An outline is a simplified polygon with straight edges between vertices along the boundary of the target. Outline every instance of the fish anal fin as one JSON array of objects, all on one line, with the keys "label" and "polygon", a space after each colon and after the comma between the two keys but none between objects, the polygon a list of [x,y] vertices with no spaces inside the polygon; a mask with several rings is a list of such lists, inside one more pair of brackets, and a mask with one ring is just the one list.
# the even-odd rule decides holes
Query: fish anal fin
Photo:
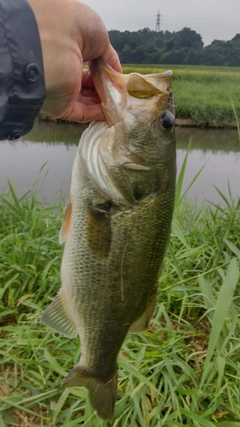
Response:
[{"label": "fish anal fin", "polygon": [[62,383],[62,387],[68,387],[75,386],[77,387],[82,386],[88,389],[90,402],[93,408],[97,413],[99,417],[106,421],[112,421],[113,417],[117,391],[117,370],[114,374],[109,380],[103,381],[88,373],[80,365],[76,365],[69,373]]},{"label": "fish anal fin", "polygon": [[77,331],[76,326],[72,320],[67,309],[61,289],[60,291],[53,300],[50,304],[44,311],[41,317],[40,322],[48,326],[52,329],[59,333],[64,335],[69,338],[77,337]]},{"label": "fish anal fin", "polygon": [[156,301],[157,287],[156,285],[148,301],[147,302],[145,310],[142,314],[130,327],[128,331],[130,333],[138,333],[143,332],[146,330],[151,319],[154,311]]},{"label": "fish anal fin", "polygon": [[71,222],[72,212],[72,204],[70,199],[70,197],[66,206],[63,220],[59,235],[59,243],[61,244],[65,242],[67,238],[67,236],[69,232]]}]

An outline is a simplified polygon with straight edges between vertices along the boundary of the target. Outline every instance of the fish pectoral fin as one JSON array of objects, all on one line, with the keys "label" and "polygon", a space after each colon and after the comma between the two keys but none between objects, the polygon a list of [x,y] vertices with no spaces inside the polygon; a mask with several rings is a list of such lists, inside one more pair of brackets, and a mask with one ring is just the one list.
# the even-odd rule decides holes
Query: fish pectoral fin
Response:
[{"label": "fish pectoral fin", "polygon": [[44,311],[41,317],[40,322],[43,324],[48,326],[57,332],[69,338],[73,338],[77,336],[77,331],[76,326],[71,319],[64,300],[61,290],[60,291],[50,304]]},{"label": "fish pectoral fin", "polygon": [[89,209],[87,221],[87,242],[88,246],[91,250],[92,254],[99,259],[103,258],[107,258],[110,251],[112,234],[111,221],[110,211],[111,207],[111,203],[107,201],[105,203],[97,204],[90,206]]},{"label": "fish pectoral fin", "polygon": [[68,233],[70,228],[72,212],[72,204],[70,199],[69,199],[65,209],[64,217],[63,219],[62,226],[59,233],[59,243],[61,244],[65,242],[67,238]]},{"label": "fish pectoral fin", "polygon": [[106,421],[112,421],[113,417],[117,391],[117,370],[109,380],[103,381],[95,377],[88,373],[80,366],[76,365],[69,373],[62,383],[62,387],[68,387],[75,386],[77,387],[82,386],[87,388],[89,392],[89,396],[90,402],[93,408],[97,413],[99,417]]},{"label": "fish pectoral fin", "polygon": [[155,287],[147,303],[145,311],[142,314],[130,327],[128,331],[128,333],[138,333],[143,332],[146,330],[151,319],[154,311],[156,301],[157,287]]}]

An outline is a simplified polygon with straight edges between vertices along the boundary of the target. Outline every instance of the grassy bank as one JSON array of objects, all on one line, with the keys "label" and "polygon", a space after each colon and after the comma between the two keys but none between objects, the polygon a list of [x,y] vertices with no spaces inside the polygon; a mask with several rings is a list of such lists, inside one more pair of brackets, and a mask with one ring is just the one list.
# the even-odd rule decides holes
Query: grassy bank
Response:
[{"label": "grassy bank", "polygon": [[177,66],[169,65],[159,66],[137,65],[123,65],[124,72],[127,73],[135,71],[143,74],[160,72],[171,68],[173,72],[173,82],[172,87],[176,104],[177,118],[179,123],[206,127],[236,127],[238,118],[240,117],[240,99],[239,95],[240,85],[240,69],[232,67]]},{"label": "grassy bank", "polygon": [[[115,412],[114,427],[179,427],[185,425],[189,427],[240,427],[240,395],[239,391],[240,371],[240,294],[239,271],[240,247],[240,219],[239,204],[223,199],[223,207],[208,206],[203,212],[190,203],[181,200],[179,183],[172,234],[159,289],[157,307],[149,329],[145,334],[128,336],[119,355],[118,399]],[[79,340],[68,340],[39,324],[39,318],[42,311],[59,289],[60,283],[59,272],[62,250],[58,243],[58,235],[62,206],[42,207],[31,194],[18,200],[10,187],[10,194],[1,197],[0,242],[0,427],[21,426],[102,427],[106,425],[92,413],[85,388],[72,388],[62,391],[58,385],[79,358]]]}]

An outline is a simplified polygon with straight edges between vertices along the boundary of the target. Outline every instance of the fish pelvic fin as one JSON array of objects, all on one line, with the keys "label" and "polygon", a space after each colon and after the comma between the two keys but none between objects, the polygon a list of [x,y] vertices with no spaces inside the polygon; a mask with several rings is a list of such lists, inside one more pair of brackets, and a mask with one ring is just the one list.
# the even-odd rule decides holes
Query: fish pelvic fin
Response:
[{"label": "fish pelvic fin", "polygon": [[69,314],[61,289],[59,292],[49,305],[44,311],[41,317],[40,322],[43,324],[48,326],[57,332],[64,335],[69,338],[77,337],[77,331],[76,326],[72,320]]},{"label": "fish pelvic fin", "polygon": [[157,285],[156,285],[151,294],[147,302],[145,310],[142,314],[130,327],[128,332],[131,333],[140,333],[145,331],[146,330],[151,319],[153,314],[156,302],[157,290]]},{"label": "fish pelvic fin", "polygon": [[99,417],[106,421],[112,421],[113,417],[115,404],[116,400],[117,390],[117,370],[114,374],[109,380],[105,381],[93,376],[85,371],[80,365],[76,365],[69,373],[60,386],[64,387],[78,386],[82,386],[88,389],[89,393],[89,397],[92,407],[97,413]]}]

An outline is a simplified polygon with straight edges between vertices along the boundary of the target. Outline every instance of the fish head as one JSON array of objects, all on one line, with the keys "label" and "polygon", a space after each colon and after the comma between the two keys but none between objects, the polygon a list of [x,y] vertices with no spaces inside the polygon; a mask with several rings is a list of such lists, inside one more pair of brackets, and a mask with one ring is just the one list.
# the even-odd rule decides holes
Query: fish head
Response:
[{"label": "fish head", "polygon": [[110,127],[122,121],[130,121],[142,124],[158,123],[163,131],[170,131],[174,128],[175,120],[175,111],[171,88],[172,71],[168,71],[155,74],[142,75],[138,73],[122,74],[114,70],[100,58],[91,62],[90,68],[94,84],[102,103],[102,108],[107,122]]},{"label": "fish head", "polygon": [[106,64],[102,59],[98,58],[90,63],[90,70],[95,87],[100,99],[106,121],[91,124],[80,147],[81,155],[84,160],[88,174],[103,194],[107,194],[114,204],[120,204],[126,206],[151,194],[163,192],[167,188],[174,188],[176,172],[176,151],[174,134],[175,114],[171,86],[172,71],[155,74],[142,75],[138,73],[124,74],[118,73]]}]

